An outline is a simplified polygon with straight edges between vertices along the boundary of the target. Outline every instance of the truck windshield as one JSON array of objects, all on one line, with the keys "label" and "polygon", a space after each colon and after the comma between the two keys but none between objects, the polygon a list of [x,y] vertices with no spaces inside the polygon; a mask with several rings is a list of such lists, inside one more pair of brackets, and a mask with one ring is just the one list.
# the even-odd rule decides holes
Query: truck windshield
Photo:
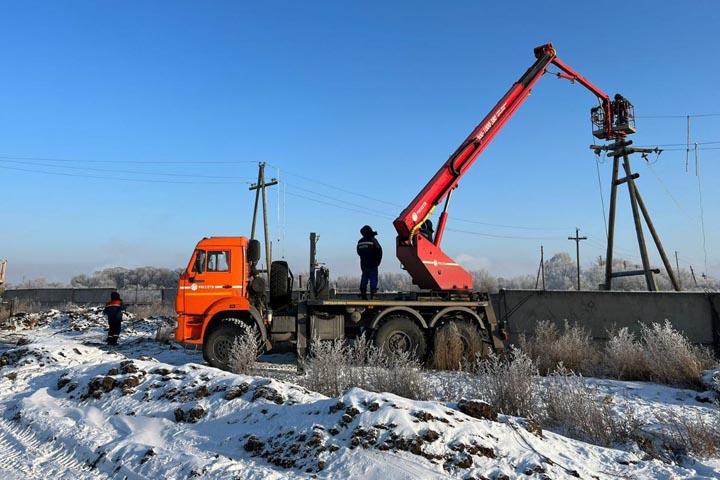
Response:
[{"label": "truck windshield", "polygon": [[205,270],[205,266],[206,252],[203,250],[197,250],[195,255],[195,259],[192,270],[193,273],[203,273]]}]

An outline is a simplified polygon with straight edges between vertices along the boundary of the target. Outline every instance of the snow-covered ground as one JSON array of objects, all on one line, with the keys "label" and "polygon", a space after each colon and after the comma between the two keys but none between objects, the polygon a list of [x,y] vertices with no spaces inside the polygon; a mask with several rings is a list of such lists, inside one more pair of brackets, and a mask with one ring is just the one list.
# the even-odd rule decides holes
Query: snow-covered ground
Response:
[{"label": "snow-covered ground", "polygon": [[[167,324],[167,318],[125,320],[120,348],[104,347],[105,321],[97,308],[63,312],[56,311],[18,316],[0,324],[0,479],[165,478],[247,478],[266,479],[309,478],[418,479],[447,478],[635,478],[660,479],[720,477],[720,460],[688,460],[679,465],[648,459],[640,451],[603,448],[537,429],[522,419],[500,415],[496,420],[478,419],[461,412],[457,403],[410,400],[390,394],[351,389],[338,398],[329,398],[292,383],[297,378],[292,355],[264,356],[258,370],[267,377],[235,375],[202,365],[202,354],[155,340],[157,329]],[[622,395],[641,415],[718,416],[716,405],[699,401],[698,392],[636,382],[597,380],[593,382],[608,395]]]}]

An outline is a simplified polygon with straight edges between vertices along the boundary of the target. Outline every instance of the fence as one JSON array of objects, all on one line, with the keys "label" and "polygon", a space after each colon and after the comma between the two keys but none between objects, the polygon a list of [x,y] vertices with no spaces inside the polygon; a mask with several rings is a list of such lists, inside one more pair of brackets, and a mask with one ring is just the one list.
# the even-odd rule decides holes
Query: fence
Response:
[{"label": "fence", "polygon": [[162,304],[170,306],[174,305],[177,289],[124,289],[102,288],[43,288],[39,289],[18,289],[6,290],[4,298],[17,303],[32,303],[51,308],[71,303],[79,305],[102,305],[110,299],[111,292],[118,291],[124,302],[129,305],[141,305]]},{"label": "fence", "polygon": [[538,321],[552,321],[561,327],[566,319],[570,324],[576,323],[585,328],[595,339],[608,339],[608,329],[626,327],[637,334],[641,324],[662,323],[667,320],[679,331],[684,333],[693,343],[720,346],[720,293],[686,292],[629,292],[505,290],[492,296],[494,308],[498,319],[506,319],[512,343],[517,342],[521,334],[532,335]]},{"label": "fence", "polygon": [[[560,325],[566,320],[571,324],[576,322],[587,329],[593,337],[600,339],[607,338],[607,331],[613,328],[627,327],[632,331],[638,332],[640,324],[662,323],[667,319],[693,342],[720,347],[720,293],[686,292],[637,292],[504,290],[491,296],[496,316],[507,322],[511,340],[516,343],[521,334],[532,335],[538,321],[550,320]],[[103,305],[109,298],[113,288],[88,288],[82,289],[60,288],[56,289],[18,289],[5,291],[5,299],[17,302],[35,303],[45,307],[56,307],[71,303],[82,305]],[[145,305],[161,303],[173,307],[177,289],[122,289],[118,291],[128,305]]]}]

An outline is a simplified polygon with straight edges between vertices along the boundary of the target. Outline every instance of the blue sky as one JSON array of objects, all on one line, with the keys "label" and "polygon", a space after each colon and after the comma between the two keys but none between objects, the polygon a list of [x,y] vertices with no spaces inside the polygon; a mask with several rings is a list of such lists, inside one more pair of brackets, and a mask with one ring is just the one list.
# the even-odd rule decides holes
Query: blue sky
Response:
[{"label": "blue sky", "polygon": [[[267,174],[282,181],[268,193],[274,256],[287,258],[296,271],[306,270],[309,232],[320,233],[319,253],[334,275],[357,273],[355,246],[361,225],[371,223],[387,253],[382,269],[398,271],[392,222],[487,112],[534,61],[533,47],[552,41],[562,59],[612,96],[619,91],[634,103],[638,119],[634,145],[668,145],[659,158],[632,158],[639,187],[668,252],[678,251],[681,266],[720,276],[717,178],[720,172],[720,114],[720,102],[717,24],[720,16],[715,2],[627,2],[619,14],[615,3],[589,2],[307,2],[81,2],[1,2],[0,28],[4,72],[0,80],[0,171],[3,205],[0,257],[9,259],[9,282],[38,277],[66,281],[73,275],[111,266],[184,266],[195,243],[205,235],[249,235],[254,195],[247,189],[257,174],[257,161],[268,162]],[[582,87],[547,75],[461,182],[454,198],[443,250],[470,268],[484,267],[501,277],[535,272],[542,244],[547,254],[575,250],[568,238],[577,226],[590,239],[580,244],[583,264],[605,254],[605,230],[597,170],[607,211],[611,167],[604,157],[598,165],[591,151],[589,110],[597,101]],[[626,189],[619,190],[616,256],[640,261]],[[686,173],[687,114],[691,116],[690,142],[699,144],[700,177],[695,177],[694,154]],[[660,267],[654,247],[650,258]]]}]

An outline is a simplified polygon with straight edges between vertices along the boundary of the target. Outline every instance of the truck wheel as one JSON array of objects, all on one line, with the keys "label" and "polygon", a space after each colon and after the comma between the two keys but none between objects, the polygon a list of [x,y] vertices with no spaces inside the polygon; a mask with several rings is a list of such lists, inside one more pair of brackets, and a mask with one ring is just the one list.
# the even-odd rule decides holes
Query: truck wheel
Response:
[{"label": "truck wheel", "polygon": [[275,309],[285,305],[291,302],[291,284],[289,274],[289,267],[287,262],[283,261],[276,261],[271,263],[270,288],[270,306]]},{"label": "truck wheel", "polygon": [[382,349],[386,354],[394,354],[406,352],[412,353],[417,359],[422,360],[425,358],[427,351],[427,342],[423,331],[415,322],[404,316],[393,316],[383,323],[378,330],[375,336],[375,343],[377,347]]},{"label": "truck wheel", "polygon": [[[231,371],[230,364],[230,352],[235,340],[245,334],[243,328],[239,325],[230,321],[224,321],[211,331],[207,336],[203,344],[203,355],[205,360],[212,366],[227,371]],[[262,353],[262,348],[258,347],[258,354]],[[263,343],[260,340],[259,344]],[[234,320],[238,322],[241,320]]]},{"label": "truck wheel", "polygon": [[486,331],[470,321],[463,319],[455,319],[441,326],[436,332],[436,339],[441,333],[445,333],[454,329],[456,330],[462,345],[462,353],[464,361],[470,363],[474,361],[478,357],[485,358],[492,349],[489,336]]}]

